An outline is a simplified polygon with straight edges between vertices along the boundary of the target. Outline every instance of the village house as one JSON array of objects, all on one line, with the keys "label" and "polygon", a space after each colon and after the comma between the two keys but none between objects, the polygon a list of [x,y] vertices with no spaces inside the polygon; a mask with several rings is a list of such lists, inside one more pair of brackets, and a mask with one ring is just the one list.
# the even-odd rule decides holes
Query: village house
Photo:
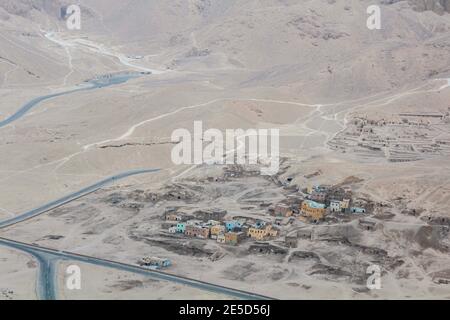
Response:
[{"label": "village house", "polygon": [[226,229],[225,230],[225,226],[221,225],[215,225],[211,227],[210,231],[210,235],[212,239],[217,239],[217,238],[220,234],[224,234]]},{"label": "village house", "polygon": [[237,228],[241,228],[243,225],[243,223],[239,221],[235,220],[231,220],[233,221],[227,221],[226,220],[225,225],[227,232],[229,232],[233,231]]},{"label": "village house", "polygon": [[308,200],[310,201],[304,201],[302,204],[301,209],[301,213],[307,217],[315,220],[319,220],[323,218],[325,214],[326,209],[324,204],[318,203],[314,201]]},{"label": "village house", "polygon": [[185,235],[190,237],[194,237],[198,238],[205,239],[209,238],[210,230],[209,228],[201,227],[203,226],[191,225],[187,225],[185,229]]},{"label": "village house", "polygon": [[247,234],[250,238],[261,241],[268,237],[276,237],[278,233],[278,229],[273,229],[271,225],[265,225],[265,227],[261,228],[256,227],[252,227],[248,229]]},{"label": "village house", "polygon": [[352,200],[348,199],[343,199],[340,204],[341,209],[343,212],[349,209],[350,207],[350,201]]},{"label": "village house", "polygon": [[171,266],[171,261],[167,259],[163,259],[156,257],[144,257],[139,263],[139,265],[147,267],[152,267],[156,269],[159,269]]},{"label": "village house", "polygon": [[317,186],[317,185],[315,186],[307,186],[306,190],[307,194],[313,194],[315,192],[326,192],[332,187],[328,185],[321,185]]},{"label": "village house", "polygon": [[314,189],[315,191],[320,192],[328,192],[332,187],[331,185],[321,184],[323,185],[315,186]]},{"label": "village house", "polygon": [[261,220],[258,220],[254,223],[253,227],[259,229],[260,229],[266,226],[267,223],[266,222]]},{"label": "village house", "polygon": [[330,203],[330,211],[333,212],[340,212],[341,210],[341,201],[337,200],[331,200]]},{"label": "village house", "polygon": [[219,234],[217,237],[217,242],[223,244],[224,244],[226,240],[225,235],[226,234]]},{"label": "village house", "polygon": [[273,226],[267,226],[271,228],[268,228],[268,235],[269,237],[273,237],[274,238],[278,236],[279,230],[272,227]]},{"label": "village house", "polygon": [[293,212],[290,205],[284,203],[280,203],[276,205],[274,209],[274,215],[280,217],[288,217],[292,216]]},{"label": "village house", "polygon": [[362,214],[366,213],[366,209],[365,208],[357,207],[352,207],[350,210],[351,213]]},{"label": "village house", "polygon": [[176,232],[177,234],[177,227],[171,227],[168,229],[169,233],[175,234]]},{"label": "village house", "polygon": [[171,222],[176,222],[181,221],[185,222],[192,218],[194,218],[193,217],[183,212],[178,212],[176,208],[169,208],[171,209],[166,209],[166,211],[163,216],[163,219],[168,222],[173,221]]},{"label": "village house", "polygon": [[162,217],[163,220],[171,220],[168,217],[176,216],[177,212],[177,208],[175,207],[167,207],[164,212],[163,216]]},{"label": "village house", "polygon": [[173,213],[171,214],[166,214],[165,219],[166,217],[166,221],[182,221],[182,217],[179,215]]},{"label": "village house", "polygon": [[245,234],[242,232],[227,232],[229,233],[225,233],[225,242],[226,244],[235,245],[239,244],[245,237]]},{"label": "village house", "polygon": [[186,227],[186,223],[178,223],[176,227],[177,233],[185,233]]},{"label": "village house", "polygon": [[267,236],[267,231],[264,229],[253,228],[249,228],[247,235],[251,238],[257,240],[264,240]]},{"label": "village house", "polygon": [[308,196],[309,199],[316,202],[325,203],[325,202],[327,198],[327,193],[320,191],[313,191],[313,193]]},{"label": "village house", "polygon": [[184,234],[187,236],[195,237],[198,231],[198,227],[195,225],[187,225],[185,226],[185,230]]}]

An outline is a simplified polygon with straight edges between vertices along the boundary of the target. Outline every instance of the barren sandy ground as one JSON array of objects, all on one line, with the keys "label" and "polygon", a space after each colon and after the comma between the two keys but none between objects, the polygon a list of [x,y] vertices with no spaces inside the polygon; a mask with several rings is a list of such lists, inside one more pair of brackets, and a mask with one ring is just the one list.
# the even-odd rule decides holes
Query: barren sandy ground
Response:
[{"label": "barren sandy ground", "polygon": [[[251,243],[238,248],[217,245],[214,241],[179,239],[181,244],[171,244],[171,237],[159,233],[160,216],[166,206],[180,205],[187,210],[219,206],[228,210],[231,217],[236,215],[270,219],[263,209],[242,209],[247,200],[274,200],[282,198],[282,190],[259,177],[234,180],[226,185],[205,183],[203,187],[208,196],[200,201],[188,204],[183,201],[164,201],[154,204],[144,201],[142,209],[135,210],[125,202],[117,206],[110,204],[109,199],[134,192],[135,188],[113,188],[97,193],[2,233],[6,237],[50,247],[131,263],[135,263],[144,255],[155,255],[170,258],[174,264],[167,272],[280,298],[310,299],[319,298],[333,299],[337,296],[343,299],[382,298],[449,298],[445,286],[433,282],[439,272],[443,278],[448,277],[448,254],[440,249],[437,242],[428,239],[426,223],[419,219],[401,213],[402,205],[398,204],[386,210],[395,215],[387,221],[378,220],[382,226],[380,230],[373,232],[359,230],[356,222],[340,225],[350,230],[351,245],[337,242],[300,240],[298,249],[288,249],[284,254],[276,255],[249,251]],[[376,194],[379,189],[369,175],[363,176],[365,166],[350,168],[335,158],[330,169],[322,163],[323,177],[330,170],[334,171],[335,180],[352,175],[368,179],[358,185],[358,192],[373,194],[375,199],[390,199]],[[386,271],[382,278],[382,290],[365,291],[365,265],[371,261],[378,261]],[[324,224],[315,227],[317,234],[326,239],[340,234],[341,226]],[[401,177],[406,169],[403,165],[399,170],[386,172],[381,164],[376,172],[376,166],[371,166],[371,173],[383,181],[383,174],[391,177],[396,174]],[[338,272],[311,273],[317,268],[318,259],[324,264],[338,267]],[[205,170],[194,170],[189,173],[188,180],[180,182],[188,186],[205,174]],[[387,251],[388,260],[382,255],[361,252],[355,245]],[[314,252],[318,258],[289,259],[295,251]],[[302,170],[307,174],[317,169],[317,163],[305,163],[302,169],[288,169],[297,174]],[[223,259],[213,262],[207,258],[210,253],[216,251],[228,253]],[[329,176],[325,179],[319,177],[316,181],[322,183],[333,182]],[[48,235],[64,236],[59,240],[49,240]],[[208,176],[219,175],[221,170],[208,171]],[[301,223],[296,223],[292,228],[306,227]],[[282,243],[275,241],[274,245],[282,247]],[[130,200],[129,204],[142,202]],[[139,185],[144,191],[147,185]],[[431,177],[435,171],[429,170]]]},{"label": "barren sandy ground", "polygon": [[0,300],[32,300],[36,299],[35,289],[37,269],[37,262],[32,259],[29,255],[13,250],[1,247],[0,250],[0,259],[2,268],[2,272],[0,276]]},{"label": "barren sandy ground", "polygon": [[147,277],[139,276],[124,272],[83,264],[75,263],[81,270],[81,290],[69,290],[66,285],[67,276],[64,272],[68,266],[74,265],[74,262],[66,262],[58,264],[58,287],[61,288],[59,299],[79,300],[77,299],[121,300],[125,299],[140,300],[186,299],[188,297],[193,300],[206,300],[211,299],[215,300],[230,299],[230,297],[215,294],[168,282],[155,280]]},{"label": "barren sandy ground", "polygon": [[[447,219],[450,204],[448,148],[437,143],[450,137],[449,110],[450,92],[449,15],[414,11],[405,2],[383,6],[384,29],[374,34],[365,28],[367,1],[308,1],[297,4],[280,1],[224,3],[208,9],[190,2],[189,14],[185,14],[187,1],[169,9],[150,0],[137,9],[125,0],[112,8],[101,1],[82,1],[90,15],[80,33],[68,33],[61,22],[43,10],[22,17],[0,0],[0,120],[10,116],[25,103],[38,96],[69,90],[91,77],[122,71],[152,71],[151,75],[129,80],[123,84],[66,95],[42,102],[17,121],[0,129],[0,220],[7,219],[68,194],[114,174],[138,168],[159,168],[163,170],[122,180],[95,193],[33,219],[0,231],[0,237],[131,263],[150,254],[169,258],[175,263],[167,272],[281,298],[307,299],[312,298],[450,298],[449,284],[438,284],[435,279],[450,279],[448,252],[440,245],[449,243],[448,235],[435,236],[427,218]],[[282,256],[251,252],[250,243],[238,248],[222,247],[211,241],[175,239],[160,234],[160,216],[167,206],[176,205],[191,211],[218,206],[233,214],[270,219],[265,211],[249,200],[278,201],[287,195],[281,186],[260,177],[242,177],[226,183],[210,183],[205,178],[223,175],[222,166],[175,166],[170,159],[172,131],[179,128],[192,129],[194,120],[203,120],[206,129],[280,128],[284,170],[277,179],[293,178],[292,184],[301,188],[315,184],[336,184],[352,176],[362,180],[351,187],[361,196],[388,205],[379,211],[391,217],[377,220],[381,227],[375,233],[360,230],[354,221],[344,226],[351,230],[351,244],[301,240],[297,249],[288,249]],[[60,290],[61,296],[70,299],[88,298],[117,299],[217,298],[207,293],[85,265],[86,288],[79,292]],[[26,257],[0,247],[2,257],[0,287],[14,288],[13,298],[34,298],[35,268],[28,269]],[[365,266],[375,260],[385,266],[382,291],[364,291]],[[153,202],[147,199],[134,200],[132,193],[138,190],[164,195],[178,186],[193,193],[193,198]],[[370,126],[366,135],[356,133],[356,119],[393,122],[386,126]],[[407,127],[400,113],[442,113],[443,119],[409,118]],[[288,261],[294,251],[314,252],[319,257]],[[318,232],[336,236],[342,226],[315,226]],[[115,194],[125,194],[125,207],[112,205],[108,199]],[[361,245],[387,251],[387,256],[362,252]],[[228,254],[214,263],[207,256],[220,249]],[[142,12],[152,9],[153,19],[144,19]],[[49,235],[63,236],[60,240],[48,240]],[[292,228],[306,227],[299,220]],[[313,178],[304,177],[318,171],[322,172]],[[143,55],[142,59],[131,59],[131,55]],[[391,162],[399,157],[409,162]],[[271,245],[282,246],[281,238]],[[192,249],[177,251],[176,246]],[[330,271],[322,265],[337,267]],[[407,214],[416,209],[418,216]],[[129,205],[143,205],[136,210]]]}]

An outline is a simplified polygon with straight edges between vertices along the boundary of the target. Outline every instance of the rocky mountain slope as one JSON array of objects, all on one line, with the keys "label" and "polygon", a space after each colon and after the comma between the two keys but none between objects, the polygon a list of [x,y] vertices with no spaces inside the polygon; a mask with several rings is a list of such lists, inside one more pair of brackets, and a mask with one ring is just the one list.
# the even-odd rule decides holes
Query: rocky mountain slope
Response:
[{"label": "rocky mountain slope", "polygon": [[[5,36],[7,31],[25,46],[33,39],[43,41],[39,30],[61,30],[69,36],[85,36],[112,41],[128,54],[143,56],[152,55],[155,63],[172,69],[183,70],[239,70],[252,73],[237,84],[241,87],[264,86],[284,87],[292,93],[308,92],[313,97],[350,97],[399,88],[406,84],[440,76],[449,70],[450,39],[447,35],[450,30],[450,15],[444,12],[449,6],[448,0],[425,0],[405,1],[385,0],[377,1],[382,7],[382,29],[373,31],[366,27],[367,7],[375,2],[367,0],[307,0],[302,2],[287,0],[227,1],[199,0],[162,2],[154,0],[141,1],[129,0],[111,2],[106,0],[81,0],[83,29],[79,32],[68,32],[59,17],[59,9],[66,3],[59,0],[0,0],[0,29]],[[15,50],[10,51],[7,45],[2,45],[4,58],[14,61]],[[45,78],[45,72],[30,71]],[[30,61],[29,57],[23,60],[24,65]],[[34,47],[46,46],[35,42]]]},{"label": "rocky mountain slope", "polygon": [[[448,0],[408,0],[408,2],[412,5],[415,10],[420,11],[432,11],[439,14],[443,14],[446,12],[450,13],[450,1]],[[403,1],[405,0],[384,0],[384,3],[389,4],[395,3],[398,2]]]}]

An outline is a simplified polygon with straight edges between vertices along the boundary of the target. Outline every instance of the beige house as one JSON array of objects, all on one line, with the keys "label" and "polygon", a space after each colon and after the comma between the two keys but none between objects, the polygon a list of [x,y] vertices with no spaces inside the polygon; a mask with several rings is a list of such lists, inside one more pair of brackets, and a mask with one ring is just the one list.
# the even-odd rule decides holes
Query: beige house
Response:
[{"label": "beige house", "polygon": [[341,209],[349,209],[350,205],[350,199],[343,199],[340,204]]},{"label": "beige house", "polygon": [[225,233],[225,226],[219,225],[213,225],[210,230],[210,234],[212,239],[217,239],[217,237],[221,234]]},{"label": "beige house", "polygon": [[278,234],[278,230],[274,229],[273,229],[271,225],[267,225],[263,228],[249,228],[247,235],[251,238],[257,240],[263,240],[268,237],[276,237]]},{"label": "beige house", "polygon": [[210,230],[211,229],[198,226],[193,226],[187,225],[185,231],[185,235],[190,237],[194,237],[204,239],[208,239]]},{"label": "beige house", "polygon": [[223,234],[219,234],[217,237],[217,242],[220,243],[225,243],[226,241],[225,235]]},{"label": "beige house", "polygon": [[227,232],[229,233],[225,233],[225,243],[233,245],[237,245],[238,243],[242,241],[245,235],[243,232]]},{"label": "beige house", "polygon": [[325,214],[326,208],[325,210],[325,205],[312,201],[304,201],[302,204],[301,209],[301,213],[305,216],[312,219],[319,220],[323,218]]}]

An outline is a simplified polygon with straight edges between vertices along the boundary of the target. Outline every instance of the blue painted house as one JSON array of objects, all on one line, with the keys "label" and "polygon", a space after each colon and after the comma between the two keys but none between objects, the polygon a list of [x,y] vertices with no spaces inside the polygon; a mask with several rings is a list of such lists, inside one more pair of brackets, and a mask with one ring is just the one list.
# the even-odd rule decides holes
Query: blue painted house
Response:
[{"label": "blue painted house", "polygon": [[359,207],[352,207],[350,210],[351,213],[355,213],[359,214],[366,213],[366,209]]},{"label": "blue painted house", "polygon": [[266,222],[259,220],[258,219],[254,225],[255,228],[259,229],[263,228],[266,224]]},{"label": "blue painted house", "polygon": [[227,232],[233,231],[236,228],[240,228],[244,225],[243,224],[242,222],[235,220],[231,220],[233,221],[227,221],[226,220],[225,225]]},{"label": "blue painted house", "polygon": [[226,221],[225,224],[226,230],[229,232],[233,230],[235,230],[233,229],[237,226],[236,225],[235,221]]},{"label": "blue painted house", "polygon": [[185,223],[177,223],[176,229],[177,231],[177,233],[185,233],[186,225]]}]

